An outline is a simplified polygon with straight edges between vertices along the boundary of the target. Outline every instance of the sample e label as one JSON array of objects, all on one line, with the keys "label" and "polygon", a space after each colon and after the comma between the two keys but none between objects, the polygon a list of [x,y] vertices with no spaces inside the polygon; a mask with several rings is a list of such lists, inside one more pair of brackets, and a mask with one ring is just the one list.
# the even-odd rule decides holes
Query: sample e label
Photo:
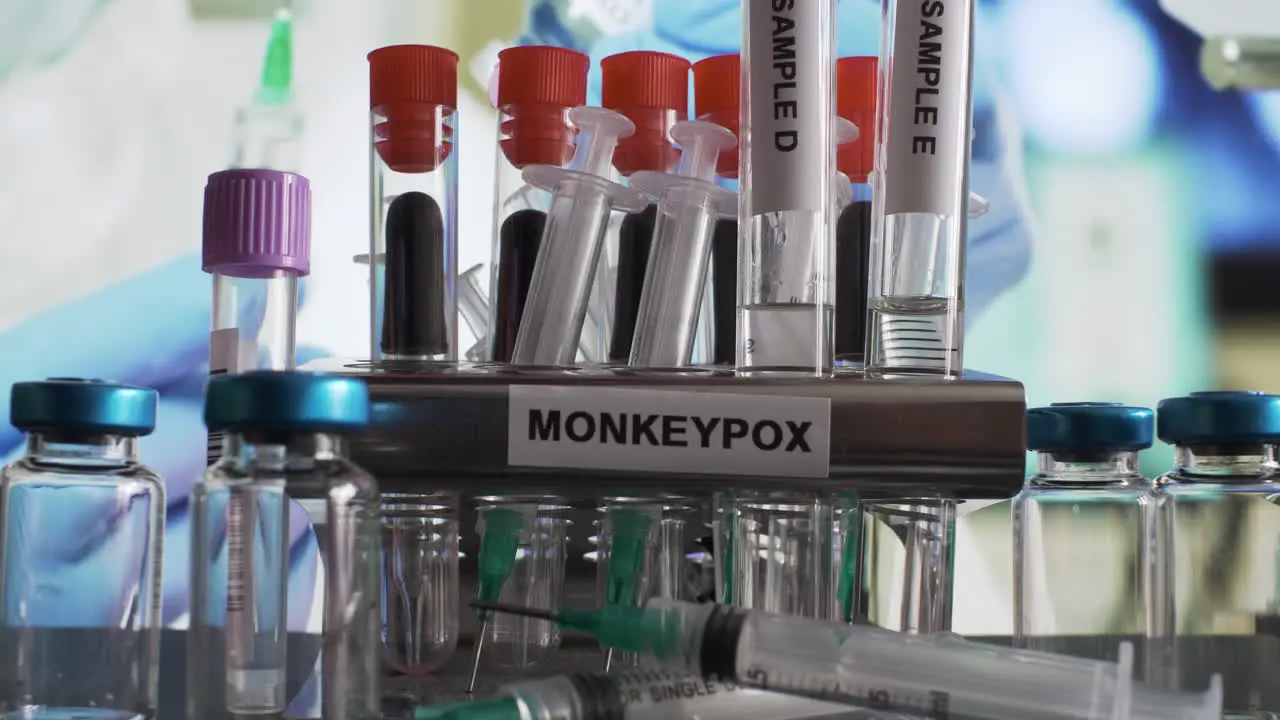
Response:
[{"label": "sample e label", "polygon": [[889,76],[889,121],[886,126],[885,207],[886,214],[919,213],[954,215],[966,212],[963,181],[970,131],[973,0],[898,0]]},{"label": "sample e label", "polygon": [[829,35],[834,20],[824,8],[831,0],[752,0],[748,11],[750,134],[749,156],[753,177],[767,179],[752,183],[750,215],[791,210],[817,211],[829,200],[822,190],[825,185],[820,172],[825,156],[832,152],[831,139],[821,137],[823,124],[833,119],[831,99],[822,92],[834,70],[830,62],[823,62],[822,47],[833,53],[833,45],[822,36]]},{"label": "sample e label", "polygon": [[824,478],[829,475],[830,405],[829,399],[611,388],[512,386],[509,395],[508,463],[517,466],[553,467],[671,473],[724,474],[754,476]]}]

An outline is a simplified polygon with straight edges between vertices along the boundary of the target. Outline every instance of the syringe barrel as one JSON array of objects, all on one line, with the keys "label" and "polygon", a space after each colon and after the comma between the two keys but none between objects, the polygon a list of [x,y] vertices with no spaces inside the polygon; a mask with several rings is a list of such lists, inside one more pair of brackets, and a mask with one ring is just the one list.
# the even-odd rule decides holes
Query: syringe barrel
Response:
[{"label": "syringe barrel", "polygon": [[743,60],[741,70],[739,249],[739,319],[737,365],[740,371],[826,372],[833,364],[831,283],[835,221],[831,185],[835,169],[834,36],[836,0],[795,0],[784,3],[743,0]]},{"label": "syringe barrel", "polygon": [[962,370],[962,348],[969,143],[972,108],[972,42],[975,0],[885,0],[886,36],[882,46],[875,199],[878,210],[873,234],[867,363],[869,372],[957,376]]},{"label": "syringe barrel", "polygon": [[574,364],[591,293],[594,276],[611,209],[609,181],[587,174],[579,174],[562,179],[553,196],[512,355],[512,363],[525,366],[566,367]]},{"label": "syringe barrel", "polygon": [[458,357],[457,307],[457,160],[458,156],[457,87],[457,56],[450,50],[427,46],[405,45],[381,48],[370,53],[371,193],[371,265],[371,358],[453,361]]},{"label": "syringe barrel", "polygon": [[709,264],[711,239],[719,216],[713,204],[713,196],[704,188],[694,184],[670,188],[659,204],[654,238],[640,302],[629,364],[633,367],[658,368],[684,367],[690,363]]}]

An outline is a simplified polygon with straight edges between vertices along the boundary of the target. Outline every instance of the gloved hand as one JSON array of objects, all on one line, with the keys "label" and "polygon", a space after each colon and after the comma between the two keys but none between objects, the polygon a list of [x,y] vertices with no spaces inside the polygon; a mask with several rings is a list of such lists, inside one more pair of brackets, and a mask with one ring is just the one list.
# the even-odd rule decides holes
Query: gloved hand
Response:
[{"label": "gloved hand", "polygon": [[[163,571],[164,616],[166,625],[188,613],[189,546],[188,495],[205,469],[206,432],[203,421],[203,397],[208,368],[211,279],[201,269],[200,256],[192,252],[78,300],[37,314],[0,334],[0,346],[12,349],[0,364],[0,452],[10,460],[23,453],[21,433],[8,424],[10,388],[14,382],[53,377],[92,377],[155,388],[162,393],[156,432],[140,441],[140,459],[163,475],[169,497]],[[291,598],[309,598],[290,603],[290,629],[301,630],[310,616],[315,577],[315,540],[300,506],[293,506],[290,521],[294,563],[291,573]],[[324,355],[315,349],[298,349],[299,363]]]},{"label": "gloved hand", "polygon": [[[972,150],[971,190],[990,201],[989,213],[968,222],[966,297],[966,321],[970,326],[997,296],[1014,285],[1026,272],[1030,263],[1031,233],[1024,196],[1025,186],[1021,163],[1021,138],[993,81],[994,62],[985,49],[995,47],[994,28],[985,25],[980,5],[976,29],[974,83],[974,138]],[[653,29],[602,37],[591,46],[593,65],[588,87],[588,104],[600,103],[599,59],[628,50],[652,50],[675,54],[695,62],[709,56],[739,52],[741,35],[741,0],[654,0]],[[878,53],[881,6],[879,0],[843,0],[838,3],[838,56],[873,55]]]}]

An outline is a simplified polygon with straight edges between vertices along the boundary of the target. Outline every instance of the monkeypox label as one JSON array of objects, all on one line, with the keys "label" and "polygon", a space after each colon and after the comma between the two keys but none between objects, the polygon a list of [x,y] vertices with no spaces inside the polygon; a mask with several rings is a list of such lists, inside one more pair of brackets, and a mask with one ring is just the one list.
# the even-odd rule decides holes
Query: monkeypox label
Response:
[{"label": "monkeypox label", "polygon": [[821,77],[834,73],[833,66],[822,59],[823,33],[829,33],[833,18],[825,18],[829,27],[823,27],[823,3],[830,0],[753,0],[748,7],[749,46],[750,157],[753,179],[750,196],[752,215],[792,210],[818,211],[829,200],[822,192],[823,182],[819,172],[830,141],[824,142],[821,130],[832,101],[822,98]]},{"label": "monkeypox label", "polygon": [[962,197],[964,167],[968,154],[973,0],[898,0],[890,71],[889,111],[885,179],[885,210],[886,214],[919,213],[954,215],[965,212],[967,199]]},{"label": "monkeypox label", "polygon": [[508,461],[511,466],[550,467],[648,472],[784,477],[825,478],[829,475],[830,431],[830,403],[829,399],[652,390],[542,386],[512,386],[509,392]]}]

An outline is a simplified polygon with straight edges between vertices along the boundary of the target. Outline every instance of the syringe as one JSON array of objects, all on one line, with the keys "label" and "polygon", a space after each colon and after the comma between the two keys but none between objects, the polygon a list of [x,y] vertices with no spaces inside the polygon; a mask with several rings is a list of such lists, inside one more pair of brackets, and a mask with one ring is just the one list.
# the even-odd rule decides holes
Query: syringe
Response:
[{"label": "syringe", "polygon": [[683,150],[674,174],[645,171],[632,174],[630,185],[660,199],[653,243],[641,298],[629,363],[632,367],[655,368],[676,368],[690,364],[710,255],[710,244],[717,220],[734,217],[737,211],[737,199],[735,194],[715,184],[715,169],[719,153],[736,145],[736,139],[731,131],[713,123],[698,121],[682,121],[672,126],[671,137]]},{"label": "syringe", "polygon": [[526,167],[522,175],[529,184],[554,192],[512,356],[513,365],[553,367],[571,366],[576,357],[602,243],[611,210],[639,213],[648,203],[648,198],[641,192],[609,180],[613,153],[618,140],[634,132],[634,124],[621,114],[601,108],[580,107],[570,111],[570,120],[578,130],[576,151],[568,169],[546,164]]},{"label": "syringe", "polygon": [[968,641],[952,634],[908,635],[872,627],[827,622],[712,604],[700,604],[655,598],[642,607],[615,605],[596,610],[562,608],[557,612],[476,602],[475,607],[548,619],[565,628],[589,634],[607,647],[649,654],[668,667],[708,679],[733,682],[759,689],[923,717],[961,720],[1217,720],[1222,713],[1221,677],[1215,676],[1207,691],[1199,694],[1164,691],[1132,681],[1133,651],[1131,643],[1121,643],[1118,663],[1001,647]]},{"label": "syringe", "polygon": [[841,704],[762,691],[740,686],[734,683],[703,679],[662,670],[645,669],[615,674],[575,674],[514,683],[500,688],[496,697],[472,702],[416,708],[412,720],[526,720],[530,718],[552,718],[558,720],[756,720],[899,720],[905,716],[856,708]]}]

